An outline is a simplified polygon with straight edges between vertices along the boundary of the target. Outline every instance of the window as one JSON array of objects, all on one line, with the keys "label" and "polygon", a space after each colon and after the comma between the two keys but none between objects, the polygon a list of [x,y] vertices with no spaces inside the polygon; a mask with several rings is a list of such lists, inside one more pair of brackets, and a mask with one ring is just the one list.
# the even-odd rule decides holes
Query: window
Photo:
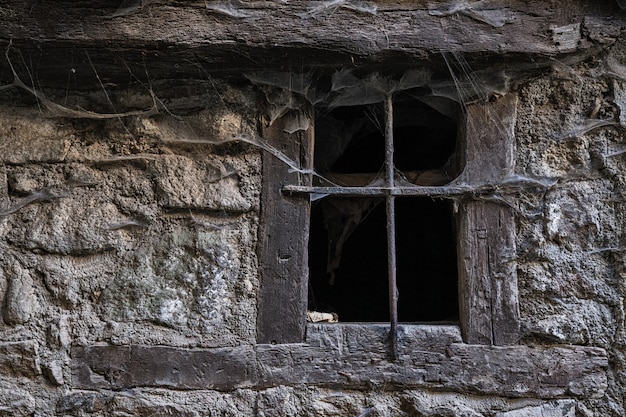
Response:
[{"label": "window", "polygon": [[459,106],[451,100],[446,100],[445,107],[453,117],[445,115],[420,99],[428,92],[420,88],[386,97],[385,102],[364,106],[341,107],[332,110],[320,109],[316,122],[314,161],[315,169],[321,176],[315,178],[311,192],[331,195],[313,202],[309,238],[309,309],[337,312],[343,322],[390,322],[393,335],[399,322],[458,321],[456,242],[450,201],[440,199],[442,191],[438,185],[445,184],[458,175],[456,117]]},{"label": "window", "polygon": [[[509,207],[483,197],[494,189],[488,184],[495,184],[511,173],[513,147],[514,95],[493,102],[467,106],[462,116],[452,117],[421,104],[416,91],[386,96],[377,113],[370,107],[343,107],[325,112],[318,118],[314,129],[289,135],[283,131],[285,120],[279,120],[264,130],[265,140],[306,167],[314,167],[331,180],[332,185],[305,173],[293,173],[281,162],[269,157],[264,159],[264,182],[260,242],[261,289],[259,302],[258,339],[260,343],[300,342],[304,340],[309,274],[314,287],[312,304],[348,304],[346,295],[353,291],[358,302],[339,315],[342,321],[389,321],[393,355],[397,322],[458,321],[466,343],[509,344],[517,340],[519,331],[513,214]],[[359,253],[364,247],[350,248],[346,240],[329,239],[318,222],[332,222],[317,202],[309,203],[322,194],[328,211],[352,213],[362,225],[350,231],[358,234],[355,241],[377,241],[371,252],[387,251],[384,262],[378,262],[373,277],[383,277],[372,283],[375,295],[387,292],[389,301],[371,301],[359,293],[358,277],[351,277],[341,269],[353,257],[357,265],[367,256]],[[357,113],[384,127],[359,127],[355,138],[338,152],[326,149],[332,142],[325,143],[323,119],[343,122],[358,119],[355,123],[365,123]],[[426,272],[414,270],[433,260],[433,255],[412,258],[403,252],[427,252],[428,243],[419,243],[418,235],[432,240],[434,235],[441,237],[435,244],[441,247],[433,252],[444,257],[433,261]],[[439,126],[431,132],[421,128],[423,140],[414,140],[419,117]],[[416,275],[426,276],[426,286],[412,288],[408,283]],[[332,233],[339,237],[346,232],[346,221],[342,220]],[[308,250],[309,237],[322,242],[319,249]],[[348,282],[347,289],[330,289],[322,283],[334,280],[338,288]],[[434,300],[438,301],[422,309],[414,307]],[[445,283],[441,288],[429,284],[436,280]],[[396,286],[400,288],[401,302],[397,302]],[[310,272],[308,256],[314,257]],[[451,200],[458,213],[453,217]],[[342,248],[327,248],[342,243]]]}]

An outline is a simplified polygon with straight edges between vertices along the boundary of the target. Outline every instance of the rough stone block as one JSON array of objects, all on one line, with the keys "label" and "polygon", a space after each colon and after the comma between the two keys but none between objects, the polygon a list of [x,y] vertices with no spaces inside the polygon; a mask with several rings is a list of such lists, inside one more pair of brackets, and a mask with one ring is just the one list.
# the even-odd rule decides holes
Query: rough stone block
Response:
[{"label": "rough stone block", "polygon": [[223,210],[240,212],[249,210],[254,206],[254,202],[243,197],[241,191],[237,174],[232,167],[227,166],[217,159],[196,160],[183,156],[166,156],[158,159],[155,163],[155,175],[159,191],[158,198],[160,205],[170,208],[189,208],[215,210]]},{"label": "rough stone block", "polygon": [[51,119],[45,119],[39,114],[34,112],[29,114],[23,110],[20,115],[13,109],[2,108],[0,122],[0,162],[10,164],[23,164],[31,162],[60,162],[64,160],[71,144],[69,130],[62,128],[59,123]]},{"label": "rough stone block", "polygon": [[31,314],[38,308],[38,304],[33,285],[33,281],[30,271],[21,267],[18,262],[14,262],[11,267],[9,272],[4,274],[8,282],[3,311],[3,317],[5,322],[12,325],[20,324],[24,324],[31,318]]},{"label": "rough stone block", "polygon": [[56,413],[68,413],[81,412],[93,413],[105,410],[110,403],[114,400],[114,396],[90,392],[79,392],[73,393],[64,396],[59,399],[56,405]]},{"label": "rough stone block", "polygon": [[244,230],[228,230],[230,226],[220,230],[205,230],[201,228],[189,228],[182,225],[170,227],[168,234],[160,237],[149,245],[143,245],[134,251],[131,258],[121,266],[105,285],[99,298],[97,308],[101,315],[109,320],[120,323],[154,323],[161,327],[189,333],[201,334],[205,342],[214,339],[213,345],[233,345],[254,336],[256,299],[243,291],[245,278],[241,270],[245,252],[255,250]]},{"label": "rough stone block", "polygon": [[100,202],[61,198],[50,204],[32,205],[22,210],[22,220],[27,219],[30,223],[30,227],[15,227],[8,234],[8,239],[17,246],[32,251],[42,251],[47,253],[83,256],[107,251],[116,247],[119,239],[119,235],[108,230],[109,223],[124,217],[113,204]]},{"label": "rough stone block", "polygon": [[616,213],[613,205],[609,203],[613,193],[613,184],[607,180],[598,180],[596,181],[578,182],[564,185],[551,193],[546,199],[546,227],[547,237],[559,244],[565,249],[574,250],[582,249],[587,250],[593,250],[603,246],[606,241],[616,241],[619,237],[619,224],[617,224],[621,219],[621,215]]},{"label": "rough stone block", "polygon": [[32,416],[36,409],[36,402],[34,397],[28,392],[17,387],[13,387],[9,388],[0,388],[0,415],[2,416],[21,417]]},{"label": "rough stone block", "polygon": [[41,371],[39,363],[38,346],[37,342],[30,340],[25,341],[0,343],[0,373],[4,375],[24,376],[29,377],[40,375]]},{"label": "rough stone block", "polygon": [[6,167],[1,165],[0,166],[0,208],[5,208],[8,204],[8,184],[6,172]]},{"label": "rough stone block", "polygon": [[500,413],[496,413],[495,417],[525,417],[529,416],[548,417],[575,417],[576,413],[576,403],[572,400],[561,400],[548,403],[538,406],[531,406]]},{"label": "rough stone block", "polygon": [[49,323],[47,331],[47,342],[51,347],[58,348],[68,348],[71,342],[70,328],[68,318],[67,316],[62,316]]},{"label": "rough stone block", "polygon": [[63,371],[61,364],[57,361],[53,361],[49,363],[42,366],[44,374],[49,381],[54,385],[60,386],[64,384],[64,380]]}]

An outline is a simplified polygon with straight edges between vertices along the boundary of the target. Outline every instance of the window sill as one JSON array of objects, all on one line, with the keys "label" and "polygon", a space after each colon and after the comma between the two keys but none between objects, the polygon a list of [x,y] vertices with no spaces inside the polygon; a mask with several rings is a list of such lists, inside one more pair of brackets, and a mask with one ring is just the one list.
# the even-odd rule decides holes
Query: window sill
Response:
[{"label": "window sill", "polygon": [[78,389],[109,389],[120,390],[136,387],[156,387],[228,391],[239,388],[261,389],[277,386],[308,385],[341,389],[428,389],[453,392],[512,397],[569,398],[601,398],[607,390],[607,353],[601,348],[577,346],[492,346],[463,344],[458,326],[399,325],[399,356],[397,361],[389,361],[387,337],[388,325],[312,324],[307,327],[306,343],[246,346],[206,349],[189,349],[159,346],[115,346],[102,344],[84,347],[72,347],[72,387]]},{"label": "window sill", "polygon": [[[370,355],[376,356],[380,355],[380,359],[387,360],[389,355],[389,323],[307,323],[305,341],[308,345],[321,348],[325,347],[333,349],[340,353],[348,353],[360,347]],[[416,351],[429,351],[435,353],[445,353],[446,347],[454,343],[463,343],[460,327],[456,325],[422,324],[402,324],[398,324],[398,352],[400,358],[409,356]],[[350,345],[341,346],[345,342]]]}]

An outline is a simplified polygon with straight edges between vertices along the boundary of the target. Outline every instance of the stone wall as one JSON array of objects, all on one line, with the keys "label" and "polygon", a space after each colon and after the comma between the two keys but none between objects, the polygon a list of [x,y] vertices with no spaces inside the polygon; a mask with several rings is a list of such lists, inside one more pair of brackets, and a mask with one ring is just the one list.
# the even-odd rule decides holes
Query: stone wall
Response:
[{"label": "stone wall", "polygon": [[[624,249],[626,173],[626,43],[618,42],[609,49],[577,62],[553,61],[552,66],[510,88],[519,97],[516,127],[516,175],[538,185],[505,197],[516,213],[520,305],[523,336],[519,344],[538,350],[574,344],[605,349],[609,359],[606,386],[588,387],[589,395],[573,391],[551,396],[531,395],[511,399],[503,382],[502,395],[439,389],[412,387],[404,389],[374,381],[363,385],[282,384],[260,381],[239,387],[230,385],[226,357],[233,351],[242,354],[237,363],[244,363],[255,347],[258,280],[256,250],[261,184],[261,152],[258,146],[234,138],[254,138],[258,129],[258,109],[265,98],[248,83],[213,80],[185,86],[160,106],[158,114],[99,119],[51,117],[50,109],[38,107],[28,94],[0,91],[0,369],[0,415],[15,416],[166,416],[390,416],[625,416],[626,342],[624,305],[626,272]],[[124,358],[105,358],[108,347],[161,346],[202,353],[205,348],[225,362],[203,364],[214,374],[226,373],[223,384],[202,388],[196,380],[190,387],[160,378],[156,369],[138,367],[146,379],[125,384],[128,368],[103,370],[109,380],[96,373],[85,376],[76,372],[82,363],[122,363]],[[147,108],[153,103],[144,89],[112,90],[110,97],[99,91],[73,92],[69,99],[79,108],[107,110],[107,99],[123,109]],[[64,101],[64,91],[48,91],[50,99],[57,103]],[[172,356],[162,355],[146,361],[153,364]],[[186,365],[180,372],[200,366],[201,360]],[[154,93],[174,88],[155,84]],[[93,383],[89,389],[80,378]]]}]

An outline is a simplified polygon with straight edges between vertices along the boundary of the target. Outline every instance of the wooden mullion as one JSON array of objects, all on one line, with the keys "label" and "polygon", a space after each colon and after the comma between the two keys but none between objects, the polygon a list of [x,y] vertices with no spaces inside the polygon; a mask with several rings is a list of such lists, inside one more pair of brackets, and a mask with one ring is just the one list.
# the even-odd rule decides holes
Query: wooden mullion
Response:
[{"label": "wooden mullion", "polygon": [[388,258],[388,284],[389,290],[390,338],[391,357],[393,361],[398,359],[397,335],[398,317],[397,309],[398,299],[397,281],[396,277],[397,271],[396,252],[395,197],[391,192],[394,188],[394,147],[393,124],[393,103],[391,93],[385,97],[385,154],[386,186],[389,190],[386,196],[387,236]]},{"label": "wooden mullion", "polygon": [[[263,186],[261,198],[261,221],[258,250],[260,277],[257,323],[257,343],[296,343],[303,342],[306,324],[308,265],[308,241],[310,217],[310,205],[308,199],[284,196],[281,189],[286,185],[311,186],[311,175],[289,171],[290,167],[269,153],[263,152]],[[262,128],[263,139],[291,159],[300,162],[303,168],[312,168],[312,152],[313,128],[288,135],[284,130],[285,119],[278,119],[271,126]]]},{"label": "wooden mullion", "polygon": [[[514,211],[509,207],[499,203],[480,201],[463,201],[461,205],[458,219],[459,299],[461,328],[466,343],[504,345],[516,343],[519,338],[520,323],[515,255],[516,251]],[[467,109],[465,168],[460,180],[468,184],[502,183],[513,171],[515,113],[517,100],[515,95],[511,94],[494,103],[471,105]]]},{"label": "wooden mullion", "polygon": [[[467,195],[469,191],[467,187],[451,186],[432,187],[428,186],[416,186],[412,187],[402,186],[396,186],[392,188],[386,187],[372,187],[368,186],[358,187],[351,186],[351,187],[336,186],[328,187],[288,185],[282,188],[286,194],[322,194],[348,196],[378,196],[383,197],[388,195],[399,196],[415,196],[448,197]],[[493,187],[486,187],[483,189],[471,190],[473,194],[493,193]]]}]

